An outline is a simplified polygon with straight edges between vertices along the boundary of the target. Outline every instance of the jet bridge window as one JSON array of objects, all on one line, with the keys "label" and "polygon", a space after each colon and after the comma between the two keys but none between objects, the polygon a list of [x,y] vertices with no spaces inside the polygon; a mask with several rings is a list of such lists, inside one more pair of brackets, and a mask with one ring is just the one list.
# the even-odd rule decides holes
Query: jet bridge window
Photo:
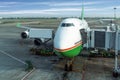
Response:
[{"label": "jet bridge window", "polygon": [[72,23],[63,23],[62,22],[61,27],[71,27],[75,25]]}]

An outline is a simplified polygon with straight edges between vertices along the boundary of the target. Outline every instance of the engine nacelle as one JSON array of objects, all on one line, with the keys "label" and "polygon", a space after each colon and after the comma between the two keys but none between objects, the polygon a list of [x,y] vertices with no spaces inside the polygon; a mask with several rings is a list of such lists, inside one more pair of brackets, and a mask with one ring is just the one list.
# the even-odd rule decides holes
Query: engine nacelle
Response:
[{"label": "engine nacelle", "polygon": [[34,41],[34,43],[36,46],[40,46],[42,44],[42,40],[38,38],[37,37]]},{"label": "engine nacelle", "polygon": [[25,39],[29,37],[29,31],[27,30],[21,33],[22,40],[23,39]]}]

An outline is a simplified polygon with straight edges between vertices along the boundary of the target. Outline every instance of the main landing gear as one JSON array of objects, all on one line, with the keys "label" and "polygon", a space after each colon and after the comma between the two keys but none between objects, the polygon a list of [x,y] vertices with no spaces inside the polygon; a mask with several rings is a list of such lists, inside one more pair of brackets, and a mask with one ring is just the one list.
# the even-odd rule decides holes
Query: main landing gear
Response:
[{"label": "main landing gear", "polygon": [[113,71],[113,77],[117,78],[119,75],[120,74],[116,71]]},{"label": "main landing gear", "polygon": [[73,64],[74,58],[70,59],[68,59],[67,58],[66,63],[64,67],[64,70],[67,71],[72,71],[73,69]]}]

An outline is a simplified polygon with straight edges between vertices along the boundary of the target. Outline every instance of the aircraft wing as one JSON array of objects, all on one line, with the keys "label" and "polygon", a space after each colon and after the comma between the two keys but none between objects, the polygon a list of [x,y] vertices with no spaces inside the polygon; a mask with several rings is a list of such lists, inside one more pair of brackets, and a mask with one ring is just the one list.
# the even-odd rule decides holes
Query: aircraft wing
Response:
[{"label": "aircraft wing", "polygon": [[22,26],[21,23],[17,23],[16,26],[17,27],[19,28],[30,29],[30,27]]}]

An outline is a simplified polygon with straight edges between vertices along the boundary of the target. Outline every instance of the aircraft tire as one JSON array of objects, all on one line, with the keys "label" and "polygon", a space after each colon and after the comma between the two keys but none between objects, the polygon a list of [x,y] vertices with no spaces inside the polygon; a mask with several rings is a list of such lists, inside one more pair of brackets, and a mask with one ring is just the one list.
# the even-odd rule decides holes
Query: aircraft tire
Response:
[{"label": "aircraft tire", "polygon": [[69,65],[65,64],[64,69],[66,71],[68,71],[68,66]]},{"label": "aircraft tire", "polygon": [[69,69],[69,71],[72,71],[73,70],[73,66],[74,65],[70,64]]},{"label": "aircraft tire", "polygon": [[118,76],[118,72],[113,72],[113,77],[117,78]]}]

